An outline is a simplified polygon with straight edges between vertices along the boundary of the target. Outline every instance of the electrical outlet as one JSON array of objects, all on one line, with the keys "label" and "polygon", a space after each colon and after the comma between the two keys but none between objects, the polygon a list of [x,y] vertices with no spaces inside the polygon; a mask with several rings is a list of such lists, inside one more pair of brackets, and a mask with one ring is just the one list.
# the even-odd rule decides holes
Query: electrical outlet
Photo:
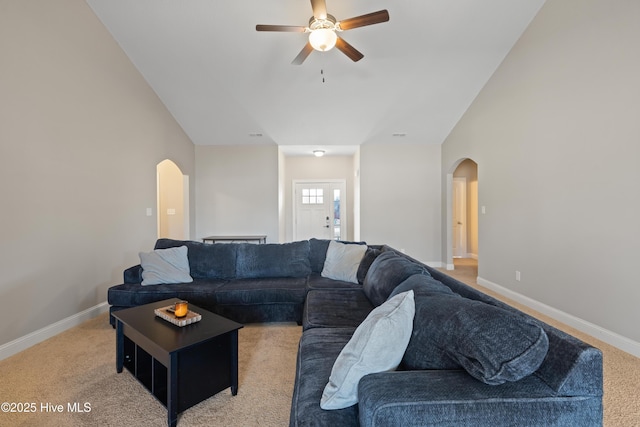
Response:
[{"label": "electrical outlet", "polygon": [[521,281],[521,273],[520,271],[516,271],[515,274],[516,281]]}]

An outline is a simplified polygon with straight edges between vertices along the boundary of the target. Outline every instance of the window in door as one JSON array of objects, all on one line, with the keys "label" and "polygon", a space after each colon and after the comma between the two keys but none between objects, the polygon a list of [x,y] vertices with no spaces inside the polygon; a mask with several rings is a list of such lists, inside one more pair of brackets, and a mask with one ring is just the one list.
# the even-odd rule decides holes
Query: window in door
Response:
[{"label": "window in door", "polygon": [[333,226],[333,239],[338,241],[341,237],[341,193],[340,189],[334,189],[333,206],[334,217]]},{"label": "window in door", "polygon": [[302,204],[318,204],[322,205],[324,202],[324,190],[321,188],[302,188]]},{"label": "window in door", "polygon": [[294,207],[293,236],[295,240],[302,240],[311,238],[345,240],[347,231],[346,216],[346,204],[345,200],[346,194],[345,184],[343,181],[327,182],[318,181],[310,182],[294,182]]}]

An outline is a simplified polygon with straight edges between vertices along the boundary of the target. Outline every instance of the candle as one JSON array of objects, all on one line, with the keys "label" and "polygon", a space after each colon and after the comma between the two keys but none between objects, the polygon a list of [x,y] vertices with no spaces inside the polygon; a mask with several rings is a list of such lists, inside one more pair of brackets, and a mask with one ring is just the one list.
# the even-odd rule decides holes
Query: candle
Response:
[{"label": "candle", "polygon": [[188,302],[186,301],[180,301],[175,303],[175,316],[178,317],[183,317],[187,315],[188,311]]}]

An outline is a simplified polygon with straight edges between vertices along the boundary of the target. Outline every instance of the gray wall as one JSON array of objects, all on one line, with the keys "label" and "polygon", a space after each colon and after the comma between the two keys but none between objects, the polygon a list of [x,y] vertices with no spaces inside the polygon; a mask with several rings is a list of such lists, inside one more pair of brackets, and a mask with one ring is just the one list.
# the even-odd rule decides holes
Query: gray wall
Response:
[{"label": "gray wall", "polygon": [[[14,340],[106,301],[107,288],[121,281],[123,269],[138,262],[138,251],[151,249],[156,237],[156,164],[169,157],[188,175],[194,175],[194,146],[83,0],[46,1],[0,1],[0,195],[2,202],[0,226],[0,302],[0,344]],[[147,207],[153,208],[153,217],[146,216]]]},{"label": "gray wall", "polygon": [[[479,206],[486,206],[486,215],[479,214],[479,277],[632,340],[640,341],[640,290],[637,267],[639,257],[640,179],[640,83],[640,24],[640,2],[629,0],[548,0],[539,13],[452,132],[443,145],[442,170],[445,175],[460,158],[471,158],[479,164]],[[522,281],[515,282],[515,270],[521,271]]]},{"label": "gray wall", "polygon": [[196,149],[196,214],[197,220],[195,238],[199,239],[211,235],[229,235],[266,234],[268,242],[279,242],[278,165],[278,149],[276,145],[206,146],[198,145]]},{"label": "gray wall", "polygon": [[[266,233],[270,242],[289,241],[292,234],[291,221],[286,219],[292,209],[290,180],[316,177],[339,178],[348,174],[359,175],[352,180],[347,177],[348,190],[354,189],[354,204],[360,199],[360,239],[375,244],[385,243],[405,251],[421,261],[439,265],[442,257],[440,236],[441,210],[440,175],[441,147],[437,145],[393,144],[366,144],[361,146],[359,156],[331,159],[289,159],[279,154],[276,146],[196,146],[196,175],[197,239],[209,234],[241,234]],[[327,164],[325,173],[310,165]],[[354,218],[353,230],[357,235],[357,225]],[[279,226],[286,227],[285,233],[280,233]],[[302,176],[300,167],[308,169]],[[359,195],[355,191],[359,184]],[[359,168],[355,161],[359,158]]]},{"label": "gray wall", "polygon": [[397,144],[363,144],[360,150],[360,191],[361,239],[372,244],[388,244],[399,250],[404,249],[406,253],[423,262],[439,266],[442,259],[441,250],[441,200],[440,177],[441,145]]}]

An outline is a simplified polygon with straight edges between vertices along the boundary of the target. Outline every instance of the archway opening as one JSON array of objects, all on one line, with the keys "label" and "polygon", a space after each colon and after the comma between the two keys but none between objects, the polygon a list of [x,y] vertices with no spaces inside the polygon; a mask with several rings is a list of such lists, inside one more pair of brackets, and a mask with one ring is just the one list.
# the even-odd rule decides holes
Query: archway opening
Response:
[{"label": "archway opening", "polygon": [[158,224],[157,233],[159,238],[168,238],[180,240],[187,240],[189,237],[189,177],[183,174],[178,166],[172,161],[168,159],[161,161],[157,166],[157,202]]},{"label": "archway opening", "polygon": [[447,221],[446,225],[447,229],[447,246],[446,268],[451,271],[458,265],[473,266],[476,270],[479,257],[478,184],[478,164],[470,158],[462,158],[455,162],[449,170],[446,177],[447,183]]}]

